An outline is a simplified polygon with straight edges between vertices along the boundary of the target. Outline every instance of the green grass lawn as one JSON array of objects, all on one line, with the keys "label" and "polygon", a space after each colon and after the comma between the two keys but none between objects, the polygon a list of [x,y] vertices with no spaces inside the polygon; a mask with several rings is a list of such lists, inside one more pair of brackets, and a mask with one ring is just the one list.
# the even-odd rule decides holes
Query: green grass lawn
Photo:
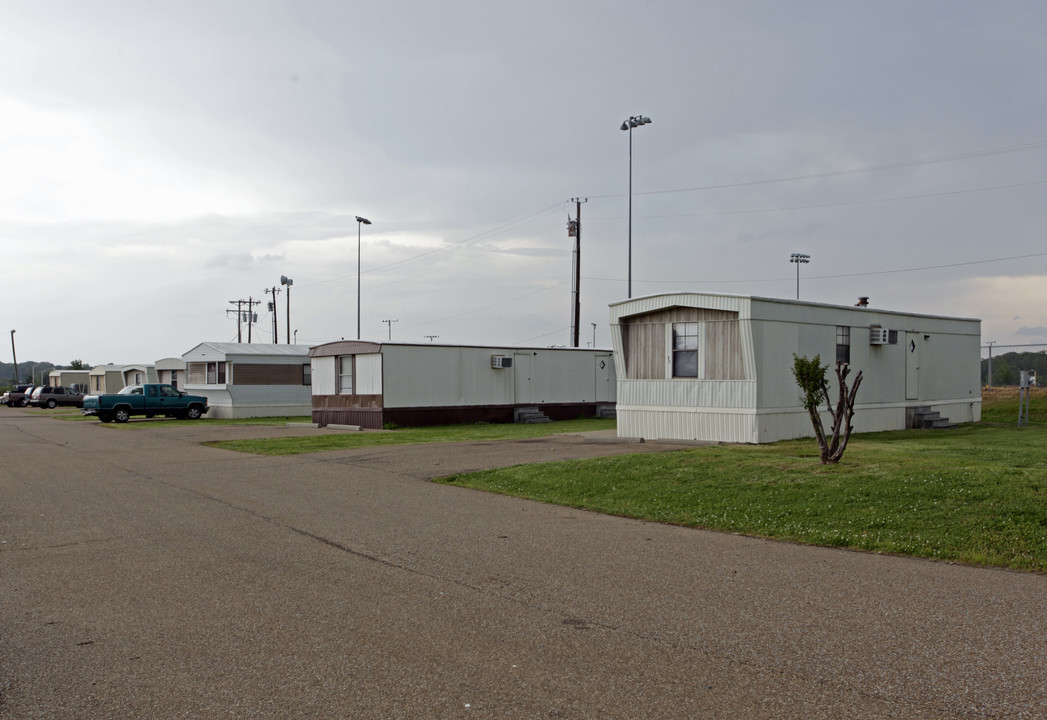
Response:
[{"label": "green grass lawn", "polygon": [[348,449],[363,447],[441,442],[490,441],[533,438],[559,433],[571,433],[598,430],[613,430],[616,425],[614,420],[586,419],[537,424],[484,424],[452,425],[410,428],[379,432],[331,432],[313,436],[247,440],[221,441],[208,444],[221,448],[266,455],[284,455]]},{"label": "green grass lawn", "polygon": [[821,466],[813,439],[760,446],[716,446],[666,454],[636,455],[513,467],[444,478],[444,482],[605,513],[790,541],[1039,571],[1047,570],[1047,428],[1022,429],[973,425],[951,431],[905,431],[854,436],[841,465]]}]

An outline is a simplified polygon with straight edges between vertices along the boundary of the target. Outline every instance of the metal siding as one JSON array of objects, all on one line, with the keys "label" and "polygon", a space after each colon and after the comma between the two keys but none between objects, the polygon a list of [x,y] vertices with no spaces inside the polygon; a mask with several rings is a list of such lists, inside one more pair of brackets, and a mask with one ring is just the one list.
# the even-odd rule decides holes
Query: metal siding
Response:
[{"label": "metal siding", "polygon": [[618,436],[623,437],[641,437],[651,439],[699,440],[713,442],[756,443],[755,414],[750,412],[708,411],[695,411],[686,412],[676,409],[657,409],[624,407],[619,403],[617,410]]},{"label": "metal siding", "polygon": [[383,356],[379,353],[361,354],[356,355],[355,375],[354,380],[354,393],[362,395],[382,395]]},{"label": "metal siding", "polygon": [[737,409],[755,410],[757,383],[753,381],[732,381],[672,379],[668,380],[634,380],[618,381],[618,406],[643,406],[692,410],[696,408]]},{"label": "metal siding", "polygon": [[336,364],[337,358],[333,356],[323,356],[321,357],[313,357],[311,361],[312,365],[312,389],[311,391],[313,395],[333,395],[337,393],[336,372]]},{"label": "metal siding", "polygon": [[[385,408],[448,407],[483,405],[511,405],[515,403],[570,403],[591,402],[595,400],[596,372],[595,357],[608,358],[608,351],[548,350],[530,350],[522,352],[514,348],[435,346],[387,346],[383,347],[383,390]],[[513,368],[497,369],[491,367],[491,355],[506,355],[515,359]],[[526,377],[531,377],[529,399],[516,398],[515,385]]]}]

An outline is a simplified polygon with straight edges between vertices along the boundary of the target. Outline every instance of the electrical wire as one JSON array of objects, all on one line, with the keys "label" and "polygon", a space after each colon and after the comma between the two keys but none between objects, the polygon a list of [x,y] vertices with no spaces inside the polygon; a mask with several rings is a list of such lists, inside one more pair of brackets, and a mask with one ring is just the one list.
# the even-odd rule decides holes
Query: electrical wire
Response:
[{"label": "electrical wire", "polygon": [[[843,274],[827,275],[814,275],[804,276],[804,280],[832,279],[904,273],[993,263],[1047,256],[1047,252],[1015,256],[937,265]],[[673,284],[677,285],[686,284],[739,284],[780,282],[789,278],[778,277],[770,279],[760,279],[710,280],[698,279],[676,280],[643,280],[635,281],[641,284]],[[582,279],[598,281],[625,282],[622,278],[591,277],[587,276]]]},{"label": "electrical wire", "polygon": [[645,219],[702,217],[769,213],[810,209],[821,209],[875,204],[907,200],[932,198],[1019,188],[1024,187],[1047,184],[1047,179],[1028,182],[978,188],[931,193],[896,196],[844,202],[764,208],[717,211],[709,212],[660,215],[637,215],[633,217]]},{"label": "electrical wire", "polygon": [[[1047,149],[1047,141],[1035,142],[943,156],[939,156],[887,164],[866,166],[855,168],[761,180],[747,181],[682,188],[637,192],[633,192],[633,196],[681,193],[756,186],[868,173],[947,162],[953,162],[996,155]],[[626,193],[602,195],[588,195],[590,199],[625,197]]]}]

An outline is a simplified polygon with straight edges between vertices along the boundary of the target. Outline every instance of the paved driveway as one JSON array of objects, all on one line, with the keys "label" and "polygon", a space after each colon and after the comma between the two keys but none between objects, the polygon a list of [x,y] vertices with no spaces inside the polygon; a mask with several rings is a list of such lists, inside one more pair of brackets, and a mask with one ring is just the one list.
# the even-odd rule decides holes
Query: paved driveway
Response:
[{"label": "paved driveway", "polygon": [[596,443],[580,438],[365,449],[283,458],[256,457],[199,445],[201,440],[245,435],[314,433],[319,431],[59,422],[34,411],[0,412],[0,609],[0,718],[1047,718],[1047,577],[784,544],[608,517],[426,482],[433,476],[498,465],[628,452],[670,450],[668,446]]}]

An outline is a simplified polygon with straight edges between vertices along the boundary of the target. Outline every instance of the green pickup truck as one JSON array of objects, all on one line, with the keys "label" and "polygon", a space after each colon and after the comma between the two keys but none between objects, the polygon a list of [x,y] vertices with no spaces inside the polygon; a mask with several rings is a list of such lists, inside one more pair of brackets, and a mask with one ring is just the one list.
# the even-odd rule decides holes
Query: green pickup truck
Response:
[{"label": "green pickup truck", "polygon": [[103,422],[127,422],[132,415],[141,415],[146,417],[163,416],[184,419],[198,419],[209,410],[207,398],[202,396],[192,396],[180,391],[168,384],[144,384],[125,387],[119,393],[113,394],[88,395],[84,397],[82,414],[86,416],[96,416]]}]

